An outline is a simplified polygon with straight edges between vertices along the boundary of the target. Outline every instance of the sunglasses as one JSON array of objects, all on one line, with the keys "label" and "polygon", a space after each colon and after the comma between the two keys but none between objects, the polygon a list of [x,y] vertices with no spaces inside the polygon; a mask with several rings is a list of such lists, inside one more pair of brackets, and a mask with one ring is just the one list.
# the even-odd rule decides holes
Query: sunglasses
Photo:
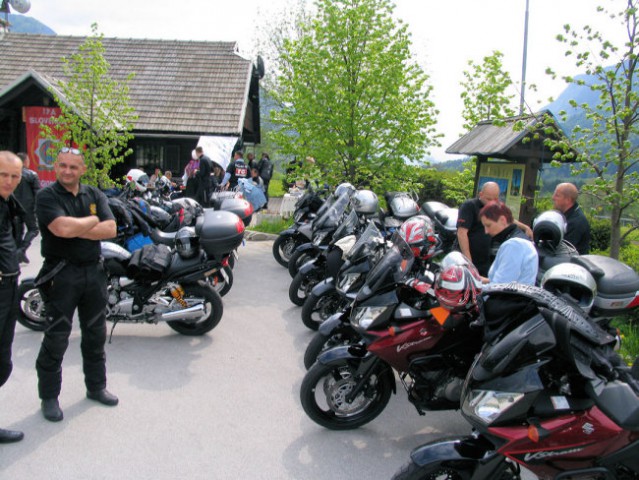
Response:
[{"label": "sunglasses", "polygon": [[66,147],[63,147],[60,151],[60,153],[64,154],[66,153],[70,153],[74,155],[82,155],[82,153],[79,149]]}]

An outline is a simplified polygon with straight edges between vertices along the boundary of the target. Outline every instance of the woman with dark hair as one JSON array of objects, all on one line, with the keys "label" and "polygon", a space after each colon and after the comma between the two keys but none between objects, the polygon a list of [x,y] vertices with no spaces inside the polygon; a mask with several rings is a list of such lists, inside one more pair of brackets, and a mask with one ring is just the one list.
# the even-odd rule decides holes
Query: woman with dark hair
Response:
[{"label": "woman with dark hair", "polygon": [[492,237],[492,244],[500,244],[496,257],[491,266],[488,273],[488,278],[483,277],[483,283],[503,283],[514,282],[535,285],[539,262],[537,252],[532,242],[522,230],[516,225],[511,211],[504,203],[497,201],[490,201],[479,211],[479,218],[484,227],[486,233]]}]

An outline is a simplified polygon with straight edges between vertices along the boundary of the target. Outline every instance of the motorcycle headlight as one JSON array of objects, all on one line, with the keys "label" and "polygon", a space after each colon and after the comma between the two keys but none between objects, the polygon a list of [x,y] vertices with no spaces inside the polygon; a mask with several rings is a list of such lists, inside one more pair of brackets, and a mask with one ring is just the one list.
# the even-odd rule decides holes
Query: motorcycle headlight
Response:
[{"label": "motorcycle headlight", "polygon": [[390,307],[386,306],[381,306],[379,307],[362,307],[358,308],[353,312],[352,321],[354,325],[365,329],[369,328],[372,323]]},{"label": "motorcycle headlight", "polygon": [[500,416],[524,397],[523,393],[480,390],[472,390],[466,397],[462,406],[462,410],[465,414],[474,418],[487,425],[493,422]]},{"label": "motorcycle headlight", "polygon": [[327,232],[319,232],[313,236],[313,243],[316,247],[317,246],[321,245],[323,241],[327,235]]},{"label": "motorcycle headlight", "polygon": [[355,282],[361,277],[361,273],[349,273],[340,276],[338,281],[337,288],[340,292],[348,292]]}]

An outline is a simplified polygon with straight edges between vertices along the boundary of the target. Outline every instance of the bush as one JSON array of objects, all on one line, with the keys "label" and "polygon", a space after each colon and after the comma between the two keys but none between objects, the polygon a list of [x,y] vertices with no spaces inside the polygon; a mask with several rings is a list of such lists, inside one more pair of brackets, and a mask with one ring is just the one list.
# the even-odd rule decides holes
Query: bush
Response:
[{"label": "bush", "polygon": [[589,221],[591,229],[591,238],[590,247],[591,251],[608,251],[610,247],[610,243],[611,227],[610,220],[606,219],[601,219],[590,216]]}]

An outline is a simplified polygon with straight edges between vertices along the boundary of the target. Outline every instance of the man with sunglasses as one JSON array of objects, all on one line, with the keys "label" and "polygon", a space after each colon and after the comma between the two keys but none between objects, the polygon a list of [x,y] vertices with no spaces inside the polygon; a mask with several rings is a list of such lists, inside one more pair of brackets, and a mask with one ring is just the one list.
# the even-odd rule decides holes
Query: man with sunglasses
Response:
[{"label": "man with sunglasses", "polygon": [[100,260],[100,240],[116,237],[116,223],[104,193],[95,187],[81,184],[80,179],[87,169],[82,152],[76,149],[64,147],[59,153],[54,166],[57,181],[40,191],[36,199],[36,211],[42,237],[41,247],[44,263],[36,281],[44,300],[48,323],[36,363],[38,378],[38,388],[43,416],[50,421],[60,421],[64,417],[58,401],[62,380],[62,361],[69,342],[74,314],[77,308],[82,337],[81,348],[86,389],[88,398],[109,406],[116,406],[119,399],[106,390],[106,363],[105,348],[106,334],[105,313],[107,297],[106,276]]},{"label": "man with sunglasses", "polygon": [[[0,386],[4,384],[10,376],[13,367],[11,357],[17,314],[17,283],[20,271],[17,252],[18,222],[25,213],[13,195],[22,177],[22,163],[18,157],[11,152],[5,151],[0,151]],[[19,431],[0,429],[0,443],[10,443],[20,441],[23,437],[23,433]]]}]

